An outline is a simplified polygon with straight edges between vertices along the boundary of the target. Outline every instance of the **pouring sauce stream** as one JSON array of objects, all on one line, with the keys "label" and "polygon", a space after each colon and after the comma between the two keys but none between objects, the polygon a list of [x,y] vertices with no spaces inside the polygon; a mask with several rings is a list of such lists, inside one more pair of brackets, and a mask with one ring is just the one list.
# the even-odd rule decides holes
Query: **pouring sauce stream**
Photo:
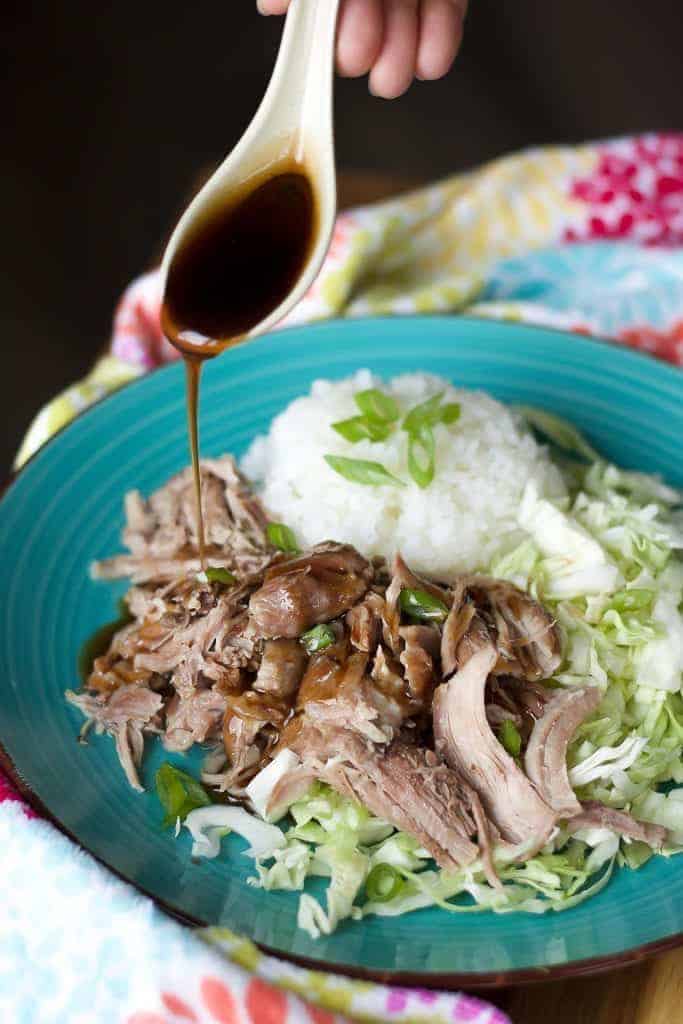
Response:
[{"label": "pouring sauce stream", "polygon": [[269,168],[257,178],[250,179],[215,206],[188,238],[184,239],[175,254],[168,272],[161,314],[164,335],[183,355],[186,371],[188,426],[197,508],[197,536],[201,568],[205,571],[207,554],[201,496],[201,477],[199,463],[198,411],[201,371],[204,361],[246,340],[246,336],[280,305],[295,286],[307,262],[316,235],[317,215],[314,192],[309,175],[303,165],[290,159]]},{"label": "pouring sauce stream", "polygon": [[197,514],[197,536],[200,561],[202,571],[206,570],[206,548],[204,524],[201,497],[201,479],[199,458],[198,411],[200,376],[202,364],[201,360],[185,354],[184,358],[186,378],[186,400],[188,424],[188,433],[194,482],[195,498]]}]

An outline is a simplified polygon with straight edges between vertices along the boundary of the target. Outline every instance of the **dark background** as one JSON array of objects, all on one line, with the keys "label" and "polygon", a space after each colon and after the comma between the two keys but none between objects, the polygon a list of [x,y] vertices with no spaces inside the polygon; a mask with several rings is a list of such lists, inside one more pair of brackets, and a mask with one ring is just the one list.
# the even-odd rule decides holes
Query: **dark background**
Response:
[{"label": "dark background", "polygon": [[[4,1],[0,15],[0,66],[3,79],[2,162],[2,266],[0,296],[5,361],[1,378],[0,477],[4,475],[22,432],[42,402],[85,371],[107,338],[113,305],[128,280],[154,260],[174,219],[204,171],[230,149],[256,110],[276,54],[281,21],[257,16],[253,0],[119,1],[112,4]],[[369,169],[395,176],[401,182],[439,177],[519,147],[557,141],[573,141],[644,130],[681,129],[683,0],[472,0],[463,49],[454,72],[443,82],[416,84],[404,98],[390,103],[369,97],[365,81],[339,81],[336,90],[338,158],[341,169]]]}]

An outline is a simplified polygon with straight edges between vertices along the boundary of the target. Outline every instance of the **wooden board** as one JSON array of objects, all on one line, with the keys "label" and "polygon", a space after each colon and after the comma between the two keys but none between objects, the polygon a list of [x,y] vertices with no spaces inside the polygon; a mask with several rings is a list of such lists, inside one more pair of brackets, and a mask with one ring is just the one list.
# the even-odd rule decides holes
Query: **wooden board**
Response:
[{"label": "wooden board", "polygon": [[493,995],[493,1001],[507,1012],[515,1024],[681,1024],[683,1020],[683,948],[614,972],[569,980],[518,987]]}]

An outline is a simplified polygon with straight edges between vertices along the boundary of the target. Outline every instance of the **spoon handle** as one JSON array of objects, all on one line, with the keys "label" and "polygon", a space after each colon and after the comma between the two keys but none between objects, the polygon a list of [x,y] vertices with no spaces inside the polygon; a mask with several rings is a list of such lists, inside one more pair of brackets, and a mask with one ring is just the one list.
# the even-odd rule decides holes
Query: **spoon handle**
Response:
[{"label": "spoon handle", "polygon": [[[270,127],[294,140],[296,148],[293,154],[297,160],[318,157],[331,141],[332,127],[332,91],[336,26],[340,0],[293,0],[288,11],[278,56],[269,85],[255,120],[259,122],[261,131]],[[310,152],[313,147],[318,153]]]}]

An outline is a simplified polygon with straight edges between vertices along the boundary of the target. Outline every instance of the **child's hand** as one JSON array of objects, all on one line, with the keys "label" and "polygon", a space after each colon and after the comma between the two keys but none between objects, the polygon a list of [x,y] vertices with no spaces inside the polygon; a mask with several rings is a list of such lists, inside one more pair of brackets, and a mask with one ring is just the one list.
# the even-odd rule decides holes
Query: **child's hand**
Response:
[{"label": "child's hand", "polygon": [[[451,66],[460,46],[468,0],[342,0],[339,21],[337,45],[337,65],[340,75],[356,77],[370,73],[369,88],[373,94],[388,99],[397,97],[407,90],[415,76],[420,79],[436,79],[444,76]],[[284,14],[289,6],[290,0],[256,0],[262,14]]]}]

